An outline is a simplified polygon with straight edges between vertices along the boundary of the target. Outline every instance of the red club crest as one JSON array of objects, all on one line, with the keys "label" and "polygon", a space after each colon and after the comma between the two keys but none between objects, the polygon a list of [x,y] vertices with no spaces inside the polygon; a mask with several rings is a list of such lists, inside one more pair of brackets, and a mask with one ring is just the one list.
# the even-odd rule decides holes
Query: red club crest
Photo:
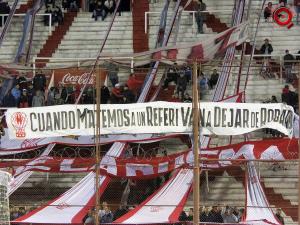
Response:
[{"label": "red club crest", "polygon": [[27,122],[27,117],[25,113],[19,112],[17,112],[13,114],[11,119],[11,123],[15,129],[16,131],[16,137],[24,137],[26,136],[25,129]]}]

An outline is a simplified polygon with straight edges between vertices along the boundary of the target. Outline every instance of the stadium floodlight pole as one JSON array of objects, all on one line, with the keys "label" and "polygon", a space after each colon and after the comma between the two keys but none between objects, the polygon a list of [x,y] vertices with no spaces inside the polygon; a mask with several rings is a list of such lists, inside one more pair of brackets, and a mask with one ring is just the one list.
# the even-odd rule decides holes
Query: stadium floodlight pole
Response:
[{"label": "stadium floodlight pole", "polygon": [[[196,60],[193,64],[193,77],[192,88],[193,94],[192,92],[193,108],[193,140],[194,162],[194,166],[193,170],[194,178],[193,197],[194,205],[194,210],[193,221],[194,225],[198,225],[199,223],[199,205],[200,193],[199,189],[200,187],[199,166],[199,111],[200,103],[198,99],[198,92],[197,71],[197,64]],[[200,70],[201,68],[201,62],[200,64]]]},{"label": "stadium floodlight pole", "polygon": [[95,198],[95,221],[95,225],[99,225],[99,212],[100,208],[99,183],[99,177],[100,173],[99,169],[100,159],[100,152],[101,148],[100,143],[100,112],[101,92],[100,88],[101,76],[101,68],[98,69],[98,73],[96,76],[96,134],[95,139],[96,149],[96,153],[95,178],[95,193],[96,191]]}]

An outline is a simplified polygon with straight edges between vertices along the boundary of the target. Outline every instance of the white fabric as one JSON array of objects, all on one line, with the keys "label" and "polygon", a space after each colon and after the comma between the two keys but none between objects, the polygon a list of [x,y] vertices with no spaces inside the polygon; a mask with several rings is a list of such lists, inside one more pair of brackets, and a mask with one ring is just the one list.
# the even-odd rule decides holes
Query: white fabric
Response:
[{"label": "white fabric", "polygon": [[[95,173],[91,172],[72,188],[57,199],[44,208],[38,209],[38,211],[28,218],[23,220],[22,217],[16,221],[28,222],[29,223],[40,223],[47,224],[51,223],[58,224],[73,223],[77,222],[79,223],[82,221],[74,221],[74,217],[80,212],[95,195]],[[110,156],[119,157],[123,150],[126,145],[122,143],[116,142],[105,155]],[[99,184],[101,190],[102,185],[108,182],[109,178],[105,176],[100,176]]]},{"label": "white fabric", "polygon": [[255,167],[253,162],[249,162],[247,168],[248,174],[247,172],[246,192],[247,198],[246,213],[246,217],[245,221],[248,222],[260,220],[264,220],[267,222],[271,222],[272,224],[281,225],[275,217],[270,207],[263,190]]},{"label": "white fabric", "polygon": [[[149,102],[151,103],[119,104],[105,104],[101,106],[100,126],[101,134],[134,134],[188,133],[192,132],[192,103]],[[294,111],[292,107],[285,104],[279,103],[266,104],[256,103],[205,102],[201,103],[200,114],[202,129],[201,133],[205,135],[240,135],[264,128],[269,128],[277,130],[291,137],[293,132]],[[9,137],[15,139],[37,138],[73,135],[94,135],[95,118],[94,105],[65,105],[62,112],[61,106],[40,107],[17,109],[13,108],[7,110],[6,115]]]},{"label": "white fabric", "polygon": [[169,222],[169,218],[170,216],[178,206],[184,197],[188,192],[193,181],[193,170],[187,169],[182,169],[176,176],[171,179],[165,184],[161,190],[160,190],[139,209],[136,213],[126,220],[122,221],[122,223],[127,224],[135,224],[135,223],[139,224],[144,223],[147,221],[151,221],[151,223],[160,223]]},{"label": "white fabric", "polygon": [[[31,176],[33,172],[31,171],[27,171],[26,168],[32,166],[35,162],[35,160],[34,160],[30,162],[29,162],[27,166],[23,167],[18,167],[16,170],[15,178],[11,180],[11,181],[9,184],[8,194],[10,195],[16,190]],[[41,156],[47,156],[51,152],[55,145],[56,144],[51,144],[47,146],[47,147],[44,151]]]}]

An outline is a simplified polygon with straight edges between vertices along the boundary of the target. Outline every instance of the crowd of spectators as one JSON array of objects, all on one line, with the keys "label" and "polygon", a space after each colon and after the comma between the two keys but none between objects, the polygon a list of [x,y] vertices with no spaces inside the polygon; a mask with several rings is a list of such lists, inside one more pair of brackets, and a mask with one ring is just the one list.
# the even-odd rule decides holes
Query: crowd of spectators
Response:
[{"label": "crowd of spectators", "polygon": [[2,13],[2,15],[5,14],[9,14],[10,12],[10,6],[7,4],[9,3],[2,0],[0,0],[0,17],[1,15],[0,22],[0,27],[5,24],[7,17],[8,16],[1,16]]},{"label": "crowd of spectators", "polygon": [[[63,23],[63,13],[61,7],[61,5],[57,4],[58,3],[54,0],[46,0],[45,3],[46,8],[45,13],[47,14],[51,14],[51,23],[52,25],[59,24],[59,25]],[[44,15],[44,25],[47,26],[48,26],[50,22],[50,18],[48,15]]]},{"label": "crowd of spectators", "polygon": [[[224,223],[237,223],[241,221],[242,216],[244,212],[244,209],[239,209],[236,207],[232,207],[226,206],[225,208],[218,206],[213,206],[211,207],[203,207],[200,212],[200,214],[199,212],[200,218],[199,217],[200,222]],[[190,208],[188,212],[182,211],[182,212],[179,218],[179,221],[192,221],[194,213],[193,208]]]}]

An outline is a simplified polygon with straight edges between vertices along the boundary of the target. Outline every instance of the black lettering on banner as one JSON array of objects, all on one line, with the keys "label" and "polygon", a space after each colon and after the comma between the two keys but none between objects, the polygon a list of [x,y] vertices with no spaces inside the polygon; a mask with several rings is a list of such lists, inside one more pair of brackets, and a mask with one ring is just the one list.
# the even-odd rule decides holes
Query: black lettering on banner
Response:
[{"label": "black lettering on banner", "polygon": [[129,125],[130,127],[130,120],[129,113],[129,109],[124,109],[123,114],[124,112],[124,126],[128,127]]},{"label": "black lettering on banner", "polygon": [[112,126],[116,127],[117,125],[116,116],[116,112],[113,108],[112,110],[107,110],[108,126],[108,127],[112,127]]},{"label": "black lettering on banner", "polygon": [[124,124],[123,117],[123,110],[122,109],[118,109],[117,112],[117,120],[118,124],[117,122],[118,126],[119,127],[123,127],[123,122]]},{"label": "black lettering on banner", "polygon": [[30,113],[31,130],[34,132],[38,131],[37,130],[37,128],[34,128],[34,125],[33,120],[36,120],[37,117],[35,113]]},{"label": "black lettering on banner", "polygon": [[274,121],[273,119],[274,122],[278,122],[280,117],[280,110],[279,109],[275,109],[274,114]]},{"label": "black lettering on banner", "polygon": [[242,126],[241,121],[241,109],[236,109],[235,122],[235,128],[240,127]]},{"label": "black lettering on banner", "polygon": [[250,113],[248,109],[243,109],[243,127],[246,128],[246,127],[249,128],[249,113]]},{"label": "black lettering on banner", "polygon": [[225,108],[223,108],[222,111],[222,117],[221,115],[222,121],[222,127],[226,127],[226,113],[227,109]]},{"label": "black lettering on banner", "polygon": [[101,117],[102,121],[101,119],[102,125],[103,128],[107,128],[108,127],[107,122],[107,115],[106,117],[107,110],[101,110]]},{"label": "black lettering on banner", "polygon": [[76,124],[75,119],[75,115],[74,111],[69,111],[68,115],[69,119],[68,117],[69,121],[68,119],[69,123],[69,129],[75,129]]},{"label": "black lettering on banner", "polygon": [[95,118],[96,110],[87,110],[88,118],[88,128],[95,128]]},{"label": "black lettering on banner", "polygon": [[147,118],[147,122],[148,126],[153,126],[153,120],[152,111],[152,107],[146,107]]},{"label": "black lettering on banner", "polygon": [[266,116],[267,118],[267,112],[266,114],[267,110],[266,108],[261,108],[261,117],[260,122],[261,120],[261,126],[264,126],[267,120]]},{"label": "black lettering on banner", "polygon": [[163,110],[164,114],[163,112],[164,117],[163,122],[164,126],[168,126],[171,125],[170,122],[170,118],[168,117],[169,113],[168,115],[169,110],[166,108],[164,108]]},{"label": "black lettering on banner", "polygon": [[251,128],[254,128],[255,126],[255,112],[251,112]]},{"label": "black lettering on banner", "polygon": [[282,124],[284,127],[285,125],[284,124],[285,118],[286,110],[282,110],[280,118],[280,122],[279,120],[280,124]]},{"label": "black lettering on banner", "polygon": [[231,108],[229,109],[230,113],[230,122],[227,123],[228,128],[229,127],[233,127],[234,123],[234,109]]},{"label": "black lettering on banner", "polygon": [[62,123],[62,129],[65,130],[68,128],[68,124],[67,113],[66,111],[62,111],[61,114],[62,121],[61,119]]},{"label": "black lettering on banner", "polygon": [[268,117],[267,121],[269,122],[273,121],[274,117],[274,113],[273,109],[268,109],[267,114],[267,119]]},{"label": "black lettering on banner", "polygon": [[176,109],[175,113],[176,111],[176,117],[175,115],[176,121],[176,125],[178,128],[179,122],[179,109]]},{"label": "black lettering on banner", "polygon": [[189,119],[189,126],[192,126],[193,120],[193,116],[192,111],[191,111]]},{"label": "black lettering on banner", "polygon": [[61,130],[61,116],[60,112],[53,112],[53,118],[54,130]]},{"label": "black lettering on banner", "polygon": [[[175,110],[171,108],[170,108],[168,112],[169,112],[169,117],[168,115],[169,120],[169,125],[171,126],[175,126],[174,119],[175,113],[174,112]],[[165,123],[166,127],[168,124],[166,123]]]},{"label": "black lettering on banner", "polygon": [[135,119],[136,121],[135,114],[133,111],[131,114],[131,126],[136,126],[136,122]]},{"label": "black lettering on banner", "polygon": [[289,110],[288,109],[285,121],[286,128],[288,129],[292,129],[293,127],[293,112]]},{"label": "black lettering on banner", "polygon": [[79,109],[77,109],[77,117],[78,125],[78,129],[81,129],[81,123],[83,123],[84,121],[85,127],[86,129],[87,127],[87,110],[89,109],[85,108],[81,113],[81,110]]},{"label": "black lettering on banner", "polygon": [[212,127],[212,120],[211,111],[209,110],[207,114],[206,128],[207,127]]},{"label": "black lettering on banner", "polygon": [[153,116],[154,114],[153,118],[154,126],[159,126],[158,121],[158,108],[154,108],[153,111]]},{"label": "black lettering on banner", "polygon": [[51,114],[52,113],[48,112],[46,114],[46,131],[53,131],[52,120]]},{"label": "black lettering on banner", "polygon": [[256,128],[259,128],[259,122],[258,124],[259,118],[259,112],[254,113],[256,114]]},{"label": "black lettering on banner", "polygon": [[141,126],[146,126],[146,117],[145,112],[138,112],[138,122],[139,120],[138,125]]},{"label": "black lettering on banner", "polygon": [[187,112],[185,112],[185,108],[183,107],[181,107],[181,111],[182,119],[183,126],[187,126],[189,122],[190,121],[188,121],[192,114],[191,112],[191,108],[189,107],[187,108]]},{"label": "black lettering on banner", "polygon": [[158,123],[159,121],[159,126],[163,126],[162,125],[164,121],[165,119],[166,121],[166,117],[162,116],[165,115],[163,113],[165,108],[159,108],[159,119]]},{"label": "black lettering on banner", "polygon": [[221,108],[219,107],[215,107],[214,112],[214,127],[219,127],[221,122]]},{"label": "black lettering on banner", "polygon": [[42,113],[38,113],[38,119],[39,129],[40,133],[41,131],[45,131],[45,123],[44,114]]},{"label": "black lettering on banner", "polygon": [[206,122],[205,117],[205,109],[203,108],[201,109],[200,107],[199,112],[199,118],[201,126],[201,127],[205,127],[205,120]]}]

